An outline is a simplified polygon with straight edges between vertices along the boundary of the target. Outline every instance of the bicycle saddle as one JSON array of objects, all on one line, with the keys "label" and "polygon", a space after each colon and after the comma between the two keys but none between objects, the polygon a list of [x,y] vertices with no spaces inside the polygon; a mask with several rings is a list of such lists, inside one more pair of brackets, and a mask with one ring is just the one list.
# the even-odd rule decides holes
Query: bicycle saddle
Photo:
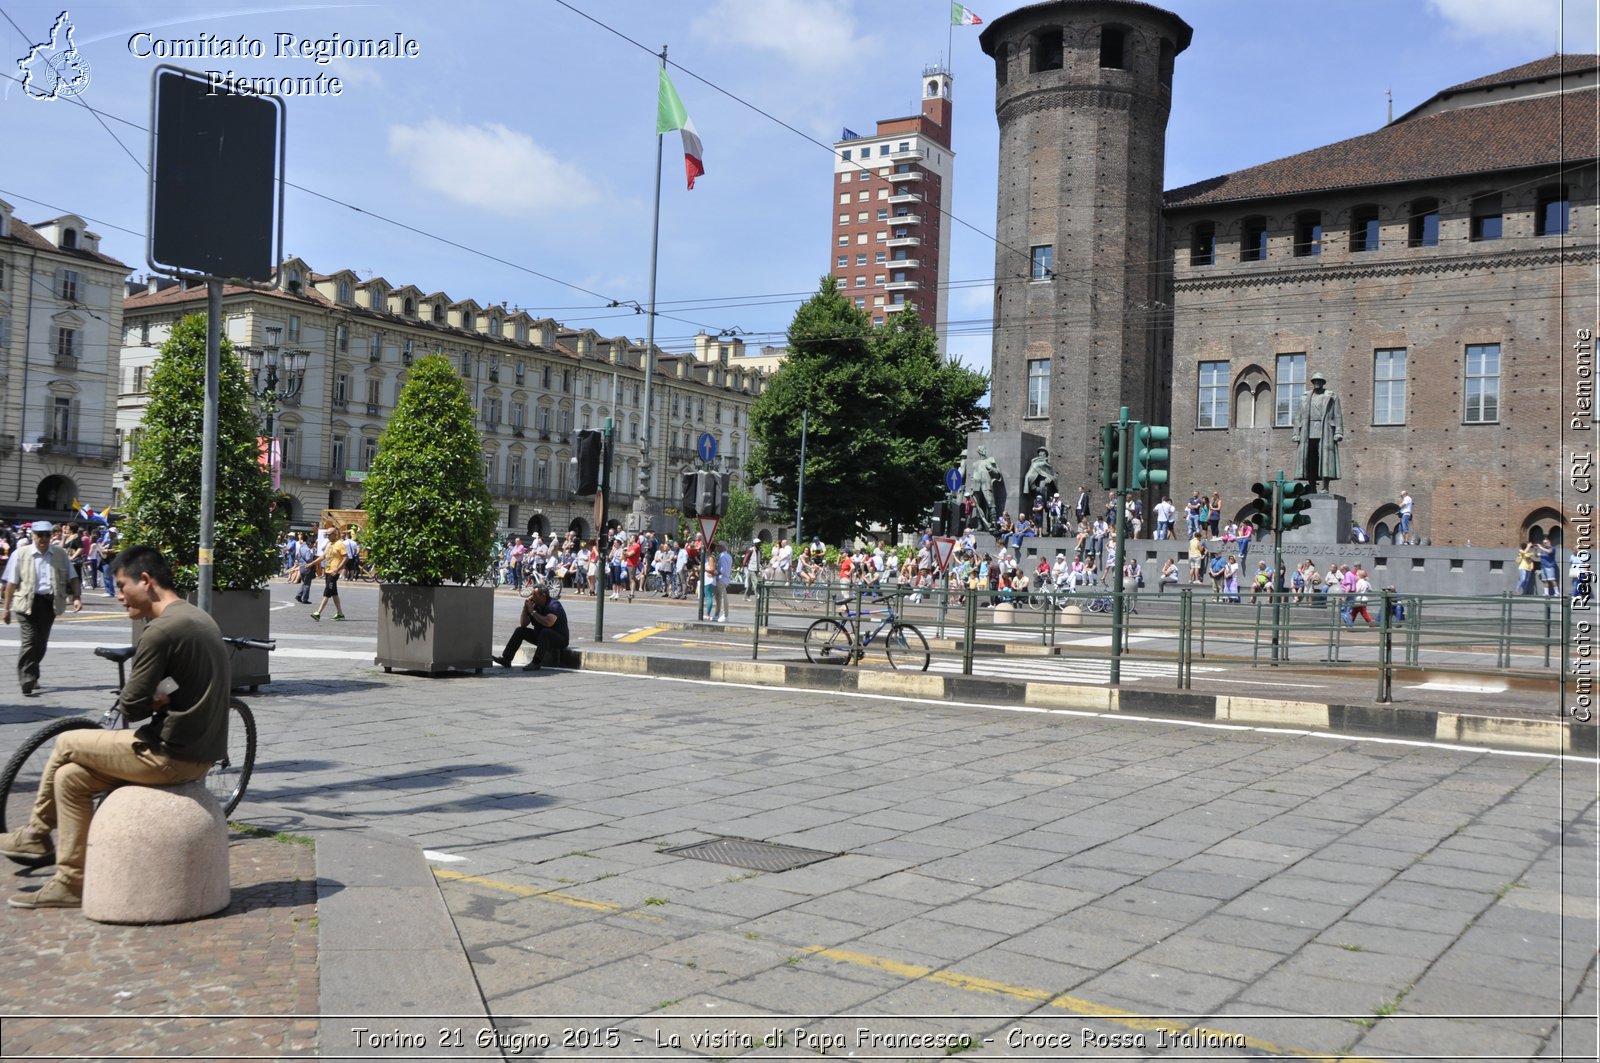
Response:
[{"label": "bicycle saddle", "polygon": [[96,647],[94,651],[96,655],[120,664],[129,660],[135,653],[135,646],[130,645],[115,647]]}]

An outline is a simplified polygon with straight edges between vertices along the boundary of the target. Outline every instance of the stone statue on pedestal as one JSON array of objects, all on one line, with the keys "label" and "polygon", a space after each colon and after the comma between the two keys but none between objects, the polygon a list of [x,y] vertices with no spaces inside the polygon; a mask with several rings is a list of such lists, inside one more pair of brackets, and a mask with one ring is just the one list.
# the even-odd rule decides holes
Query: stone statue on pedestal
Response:
[{"label": "stone statue on pedestal", "polygon": [[1343,437],[1343,422],[1339,397],[1326,389],[1326,377],[1319,371],[1311,375],[1312,390],[1302,404],[1295,424],[1292,439],[1298,445],[1295,479],[1309,483],[1316,491],[1319,480],[1323,491],[1328,490],[1331,481],[1340,479],[1339,445]]}]

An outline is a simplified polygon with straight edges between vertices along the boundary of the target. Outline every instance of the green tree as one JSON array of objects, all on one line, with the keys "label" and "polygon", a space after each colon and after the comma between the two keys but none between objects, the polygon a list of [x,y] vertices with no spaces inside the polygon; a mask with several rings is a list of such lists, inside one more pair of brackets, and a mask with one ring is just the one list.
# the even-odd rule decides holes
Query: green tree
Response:
[{"label": "green tree", "polygon": [[[123,526],[124,542],[155,545],[171,562],[178,591],[186,593],[197,589],[207,323],[205,315],[195,314],[179,320],[158,356],[148,383],[149,399],[141,423],[138,449],[130,464],[132,474]],[[213,579],[216,590],[255,590],[277,573],[278,522],[275,518],[270,476],[260,463],[258,440],[260,427],[245,371],[225,334],[221,341]]]},{"label": "green tree", "polygon": [[473,408],[456,371],[445,356],[434,354],[418,359],[411,369],[369,470],[363,494],[369,522],[361,543],[380,579],[392,583],[429,586],[478,580],[489,567],[497,517],[485,478],[481,437],[473,424]]},{"label": "green tree", "polygon": [[738,486],[731,486],[725,512],[718,526],[718,535],[737,553],[740,546],[748,545],[753,536],[756,513],[756,500],[750,491]]},{"label": "green tree", "polygon": [[802,414],[806,413],[805,532],[834,543],[877,525],[914,524],[943,494],[942,471],[957,461],[967,433],[981,426],[985,411],[981,405],[988,378],[940,357],[936,337],[913,313],[902,313],[876,330],[827,275],[816,294],[799,308],[790,326],[788,358],[751,408],[751,475],[769,486],[780,503],[792,512],[797,500]]}]

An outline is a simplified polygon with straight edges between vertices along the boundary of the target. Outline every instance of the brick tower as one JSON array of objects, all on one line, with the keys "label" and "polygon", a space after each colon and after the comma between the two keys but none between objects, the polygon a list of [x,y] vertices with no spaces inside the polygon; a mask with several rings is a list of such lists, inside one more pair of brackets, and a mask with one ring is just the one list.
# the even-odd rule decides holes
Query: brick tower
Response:
[{"label": "brick tower", "polygon": [[1048,444],[1063,492],[1098,480],[1099,425],[1116,419],[1121,406],[1148,423],[1170,423],[1170,302],[1162,244],[1164,142],[1175,56],[1190,44],[1192,28],[1176,15],[1137,0],[1052,0],[1023,7],[995,20],[981,35],[981,46],[996,62],[996,109],[1000,132],[991,429],[996,433],[1025,433]]}]

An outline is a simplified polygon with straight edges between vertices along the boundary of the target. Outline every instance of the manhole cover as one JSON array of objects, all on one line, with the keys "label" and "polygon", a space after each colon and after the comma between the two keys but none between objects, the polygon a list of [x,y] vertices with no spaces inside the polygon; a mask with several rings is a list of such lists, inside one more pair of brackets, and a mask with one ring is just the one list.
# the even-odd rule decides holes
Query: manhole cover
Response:
[{"label": "manhole cover", "polygon": [[733,837],[720,837],[705,841],[667,849],[663,853],[754,870],[772,872],[788,870],[835,857],[836,853]]}]

